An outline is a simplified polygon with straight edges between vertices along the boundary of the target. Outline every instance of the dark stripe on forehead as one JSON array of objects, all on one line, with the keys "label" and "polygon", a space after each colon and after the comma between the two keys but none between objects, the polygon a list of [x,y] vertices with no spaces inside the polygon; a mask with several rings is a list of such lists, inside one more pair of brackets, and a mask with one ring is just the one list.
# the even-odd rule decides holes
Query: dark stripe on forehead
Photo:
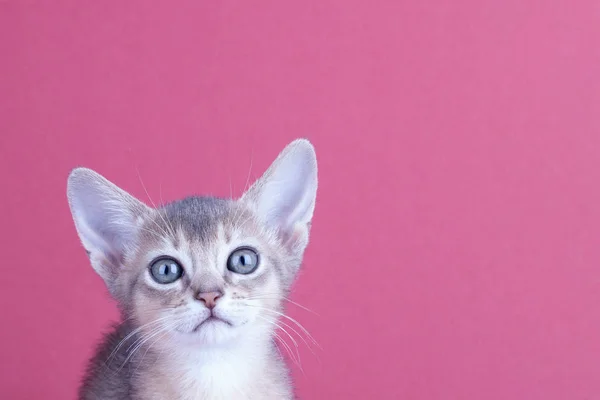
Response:
[{"label": "dark stripe on forehead", "polygon": [[191,241],[197,241],[201,244],[208,243],[216,237],[219,224],[225,220],[231,212],[232,202],[231,200],[209,197],[190,197],[168,204],[163,209],[166,216],[167,223],[180,230],[186,238]]}]

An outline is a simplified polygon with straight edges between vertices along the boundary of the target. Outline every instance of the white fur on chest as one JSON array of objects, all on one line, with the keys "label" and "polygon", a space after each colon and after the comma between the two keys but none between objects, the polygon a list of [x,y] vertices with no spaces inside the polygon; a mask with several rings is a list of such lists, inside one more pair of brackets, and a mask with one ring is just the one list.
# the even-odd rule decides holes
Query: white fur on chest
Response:
[{"label": "white fur on chest", "polygon": [[212,399],[216,400],[225,399],[250,399],[248,392],[260,379],[260,372],[263,368],[262,360],[252,357],[240,358],[226,352],[214,351],[205,354],[202,360],[192,359],[186,360],[185,364],[181,366],[180,378],[181,398],[187,400]]},{"label": "white fur on chest", "polygon": [[290,389],[287,384],[284,371],[279,371],[278,365],[271,365],[275,361],[269,359],[268,353],[261,348],[248,347],[232,349],[220,348],[191,353],[180,351],[171,353],[167,360],[151,367],[152,371],[149,375],[158,378],[152,381],[142,383],[144,398],[152,399],[203,400],[239,400],[286,399],[291,398]]}]

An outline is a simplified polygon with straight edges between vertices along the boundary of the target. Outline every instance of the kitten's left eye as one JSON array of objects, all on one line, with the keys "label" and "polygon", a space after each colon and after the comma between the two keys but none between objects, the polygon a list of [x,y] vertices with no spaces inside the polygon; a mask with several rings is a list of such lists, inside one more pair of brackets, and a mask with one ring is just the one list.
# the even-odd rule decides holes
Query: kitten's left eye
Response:
[{"label": "kitten's left eye", "polygon": [[259,257],[257,252],[253,249],[248,247],[243,247],[235,250],[231,253],[227,261],[227,268],[231,271],[235,273],[244,274],[249,274],[253,272],[257,269],[259,261]]},{"label": "kitten's left eye", "polygon": [[180,279],[183,274],[183,269],[179,263],[175,260],[167,257],[163,257],[153,262],[150,266],[150,273],[153,279],[158,283],[163,284],[167,284],[172,283]]}]

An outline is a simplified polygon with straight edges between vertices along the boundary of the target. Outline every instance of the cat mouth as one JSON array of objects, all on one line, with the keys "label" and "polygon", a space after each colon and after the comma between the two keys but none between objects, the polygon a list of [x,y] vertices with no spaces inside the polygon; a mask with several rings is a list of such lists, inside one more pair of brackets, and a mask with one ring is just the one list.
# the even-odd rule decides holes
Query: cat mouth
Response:
[{"label": "cat mouth", "polygon": [[192,332],[196,332],[202,327],[211,324],[221,324],[219,323],[225,324],[229,326],[233,326],[230,322],[223,319],[219,317],[212,315],[202,321],[197,325],[196,325],[192,331]]}]

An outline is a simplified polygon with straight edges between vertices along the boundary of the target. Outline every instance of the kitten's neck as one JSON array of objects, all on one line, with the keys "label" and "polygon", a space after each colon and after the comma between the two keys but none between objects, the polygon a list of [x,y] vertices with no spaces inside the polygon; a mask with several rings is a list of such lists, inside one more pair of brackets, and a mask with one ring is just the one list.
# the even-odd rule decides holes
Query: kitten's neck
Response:
[{"label": "kitten's neck", "polygon": [[197,365],[207,364],[212,365],[216,362],[237,363],[242,365],[251,363],[256,364],[267,362],[273,354],[274,344],[269,334],[262,337],[245,337],[236,339],[229,342],[217,344],[187,344],[173,348],[166,354],[165,358],[181,363],[189,363]]},{"label": "kitten's neck", "polygon": [[162,375],[160,381],[173,389],[174,398],[186,398],[180,396],[186,393],[203,393],[200,398],[223,399],[244,399],[248,397],[248,391],[252,388],[259,388],[264,385],[263,381],[270,378],[266,372],[279,362],[278,354],[269,335],[264,338],[244,338],[231,343],[215,345],[199,345],[198,347],[184,346],[163,353],[153,367],[154,371],[150,376]]}]

